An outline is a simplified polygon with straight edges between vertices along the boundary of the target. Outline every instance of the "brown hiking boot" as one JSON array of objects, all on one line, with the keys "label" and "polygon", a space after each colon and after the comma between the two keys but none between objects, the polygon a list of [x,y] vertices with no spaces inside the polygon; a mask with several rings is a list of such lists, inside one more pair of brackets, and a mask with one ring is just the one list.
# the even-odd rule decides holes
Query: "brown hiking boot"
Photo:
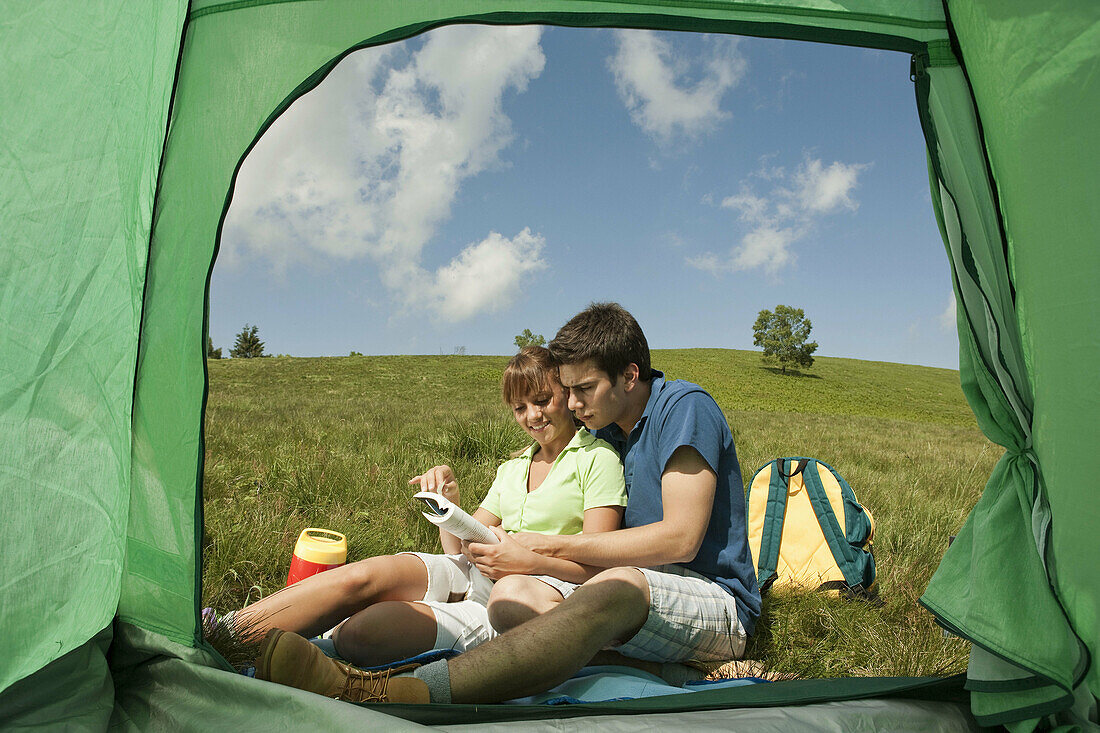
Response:
[{"label": "brown hiking boot", "polygon": [[272,628],[264,639],[256,665],[256,678],[275,682],[337,699],[355,702],[429,703],[428,686],[418,678],[395,676],[413,670],[420,665],[409,664],[383,671],[368,672],[329,658],[316,646],[300,635]]}]

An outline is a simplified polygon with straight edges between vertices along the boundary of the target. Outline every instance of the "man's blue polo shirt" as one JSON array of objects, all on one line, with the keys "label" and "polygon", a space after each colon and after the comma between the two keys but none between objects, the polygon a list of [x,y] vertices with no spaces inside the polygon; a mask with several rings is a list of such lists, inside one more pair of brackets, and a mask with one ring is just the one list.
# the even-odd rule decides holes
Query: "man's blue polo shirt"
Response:
[{"label": "man's blue polo shirt", "polygon": [[761,609],[761,602],[747,539],[745,502],[741,474],[732,436],[725,418],[713,398],[698,385],[680,380],[666,381],[662,372],[653,370],[650,396],[642,416],[628,436],[614,423],[596,432],[596,436],[609,442],[623,458],[628,500],[623,527],[643,526],[663,519],[661,477],[674,451],[681,446],[691,446],[701,455],[718,477],[710,518],[702,544],[695,558],[684,566],[716,582],[734,597],[740,621],[747,634],[752,634]]}]

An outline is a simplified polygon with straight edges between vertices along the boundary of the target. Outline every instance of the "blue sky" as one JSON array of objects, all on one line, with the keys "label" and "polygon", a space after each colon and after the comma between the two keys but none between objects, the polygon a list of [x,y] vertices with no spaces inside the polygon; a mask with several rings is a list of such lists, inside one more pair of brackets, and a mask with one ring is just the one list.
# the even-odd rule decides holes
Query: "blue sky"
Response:
[{"label": "blue sky", "polygon": [[261,140],[242,168],[211,286],[211,334],[216,346],[228,347],[244,323],[257,324],[268,351],[296,356],[407,353],[512,353],[514,336],[526,327],[550,337],[565,320],[592,300],[617,300],[636,315],[654,348],[703,347],[752,348],[752,325],[759,310],[781,303],[805,308],[820,354],[958,368],[949,268],[931,209],[923,144],[905,54],[786,41],[638,31],[469,27],[443,28],[403,43],[352,54],[316,90],[297,102]]}]

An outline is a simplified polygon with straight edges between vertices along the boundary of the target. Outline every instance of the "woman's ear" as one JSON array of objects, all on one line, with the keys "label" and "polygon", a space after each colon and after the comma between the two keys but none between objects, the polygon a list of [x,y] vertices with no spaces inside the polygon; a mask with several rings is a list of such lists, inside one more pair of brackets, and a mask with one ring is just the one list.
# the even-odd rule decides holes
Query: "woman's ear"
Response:
[{"label": "woman's ear", "polygon": [[628,392],[632,391],[638,383],[640,375],[640,370],[636,363],[629,363],[623,372],[624,390]]}]

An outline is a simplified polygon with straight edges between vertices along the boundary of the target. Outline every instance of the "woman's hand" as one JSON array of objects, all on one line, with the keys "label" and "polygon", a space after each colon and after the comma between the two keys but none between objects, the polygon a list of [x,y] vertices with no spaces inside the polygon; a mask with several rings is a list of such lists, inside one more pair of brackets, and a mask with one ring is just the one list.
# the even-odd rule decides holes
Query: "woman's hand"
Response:
[{"label": "woman's hand", "polygon": [[499,527],[489,528],[501,541],[497,544],[469,543],[463,541],[463,552],[482,574],[493,580],[497,580],[505,576],[515,574],[536,574],[540,571],[538,567],[541,559],[537,554],[525,548],[514,540],[511,536]]},{"label": "woman's hand", "polygon": [[460,494],[453,469],[446,465],[440,465],[432,468],[419,475],[414,477],[409,481],[409,485],[419,485],[420,490],[439,494],[456,505],[460,503]]}]

